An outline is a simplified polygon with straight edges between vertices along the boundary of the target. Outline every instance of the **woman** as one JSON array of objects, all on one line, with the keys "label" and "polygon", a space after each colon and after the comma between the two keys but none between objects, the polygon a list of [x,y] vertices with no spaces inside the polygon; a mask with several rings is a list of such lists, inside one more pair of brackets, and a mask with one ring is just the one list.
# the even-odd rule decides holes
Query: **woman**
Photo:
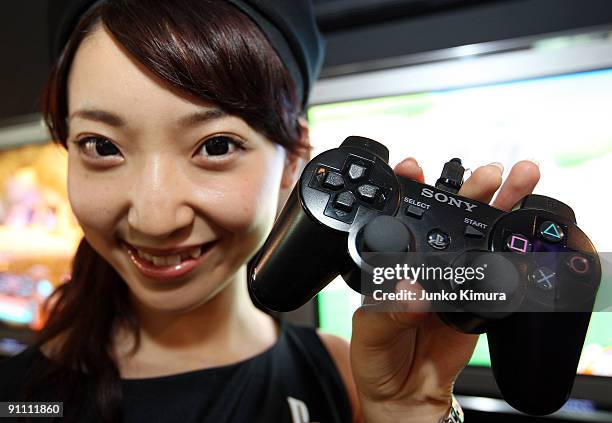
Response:
[{"label": "woman", "polygon": [[[439,422],[448,417],[454,379],[474,351],[475,337],[456,333],[442,324],[434,314],[399,310],[393,313],[376,313],[378,305],[364,306],[355,313],[352,346],[338,338],[278,322],[252,305],[246,287],[246,267],[271,228],[279,203],[295,183],[308,143],[308,128],[303,116],[309,89],[318,69],[321,52],[307,2],[291,2],[300,21],[293,21],[268,2],[212,0],[107,0],[89,6],[65,44],[47,84],[43,112],[54,139],[68,150],[68,189],[72,209],[85,234],[74,259],[71,281],[57,290],[55,307],[36,345],[1,365],[0,400],[62,400],[67,421],[144,421],[381,422]],[[494,204],[505,209],[532,190],[538,180],[538,168],[528,161],[515,165]],[[487,203],[500,187],[502,168],[495,164],[478,168],[464,184],[462,194]],[[402,176],[423,180],[423,173],[414,159],[407,159],[395,169]],[[296,35],[315,42],[291,42]]]}]

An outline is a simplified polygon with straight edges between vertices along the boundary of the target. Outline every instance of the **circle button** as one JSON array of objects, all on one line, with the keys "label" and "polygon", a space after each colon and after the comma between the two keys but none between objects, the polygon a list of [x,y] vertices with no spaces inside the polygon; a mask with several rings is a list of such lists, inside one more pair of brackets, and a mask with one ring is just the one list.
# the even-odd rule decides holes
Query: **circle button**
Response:
[{"label": "circle button", "polygon": [[587,258],[583,256],[579,255],[573,255],[568,259],[567,264],[568,268],[574,273],[578,275],[584,275],[588,273],[590,268],[589,262]]}]

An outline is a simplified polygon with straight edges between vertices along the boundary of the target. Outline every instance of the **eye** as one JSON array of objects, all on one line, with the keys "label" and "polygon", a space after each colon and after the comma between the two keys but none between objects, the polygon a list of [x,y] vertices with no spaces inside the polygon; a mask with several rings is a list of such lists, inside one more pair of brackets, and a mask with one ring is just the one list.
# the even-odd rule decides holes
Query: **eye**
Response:
[{"label": "eye", "polygon": [[227,158],[239,149],[242,149],[244,142],[227,135],[222,135],[218,136],[215,136],[208,139],[201,145],[202,156],[204,156],[208,159],[215,160],[222,160]]},{"label": "eye", "polygon": [[86,155],[92,158],[105,158],[112,157],[120,153],[119,149],[109,140],[106,138],[98,136],[88,136],[75,141],[81,151]]}]

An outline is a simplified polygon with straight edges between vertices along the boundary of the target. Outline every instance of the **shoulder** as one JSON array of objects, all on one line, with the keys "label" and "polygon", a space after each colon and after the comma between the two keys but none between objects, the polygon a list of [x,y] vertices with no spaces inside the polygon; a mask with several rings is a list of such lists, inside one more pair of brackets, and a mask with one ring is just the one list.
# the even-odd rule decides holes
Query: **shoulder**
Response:
[{"label": "shoulder", "polygon": [[350,344],[344,338],[318,330],[316,332],[320,339],[332,358],[336,366],[340,372],[344,380],[347,376],[351,376],[352,381],[352,373],[350,363]]},{"label": "shoulder", "polygon": [[356,386],[353,378],[350,357],[350,345],[348,341],[340,337],[317,330],[317,333],[333,360],[341,376],[347,391],[353,412],[353,422],[359,422],[361,414]]},{"label": "shoulder", "polygon": [[0,401],[13,400],[17,400],[21,396],[27,378],[34,362],[41,352],[36,348],[30,347],[15,356],[0,360],[0,374],[3,376],[0,379]]},{"label": "shoulder", "polygon": [[361,422],[361,414],[356,387],[353,379],[350,361],[350,344],[343,338],[308,327],[291,324],[287,322],[283,322],[284,331],[288,334],[289,338],[299,345],[299,349],[305,354],[311,357],[316,363],[318,370],[326,373],[333,374],[334,383],[337,383],[342,392],[343,401],[346,401],[346,406],[350,408],[353,423]]}]

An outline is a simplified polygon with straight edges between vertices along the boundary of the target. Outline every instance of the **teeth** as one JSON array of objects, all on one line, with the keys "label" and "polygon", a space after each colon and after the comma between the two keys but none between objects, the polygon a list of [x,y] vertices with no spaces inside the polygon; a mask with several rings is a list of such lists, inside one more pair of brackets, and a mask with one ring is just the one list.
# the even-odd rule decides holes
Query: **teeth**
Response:
[{"label": "teeth", "polygon": [[137,250],[137,253],[139,257],[147,260],[152,261],[152,256],[151,256],[148,254],[139,250]]},{"label": "teeth", "polygon": [[191,258],[198,258],[201,254],[201,247],[199,246],[193,248],[185,253],[168,256],[154,256],[140,250],[136,249],[136,251],[139,257],[153,263],[154,265],[159,266],[172,266],[180,264],[184,260]]},{"label": "teeth", "polygon": [[153,256],[153,263],[157,266],[165,266],[166,264],[166,259],[163,257],[159,257]]},{"label": "teeth", "polygon": [[196,247],[190,251],[188,253],[190,257],[195,258],[199,257],[201,254],[201,247],[199,246],[197,247]]},{"label": "teeth", "polygon": [[174,256],[166,257],[166,260],[165,265],[174,266],[179,264],[183,261],[182,260],[180,255],[172,255]]}]

